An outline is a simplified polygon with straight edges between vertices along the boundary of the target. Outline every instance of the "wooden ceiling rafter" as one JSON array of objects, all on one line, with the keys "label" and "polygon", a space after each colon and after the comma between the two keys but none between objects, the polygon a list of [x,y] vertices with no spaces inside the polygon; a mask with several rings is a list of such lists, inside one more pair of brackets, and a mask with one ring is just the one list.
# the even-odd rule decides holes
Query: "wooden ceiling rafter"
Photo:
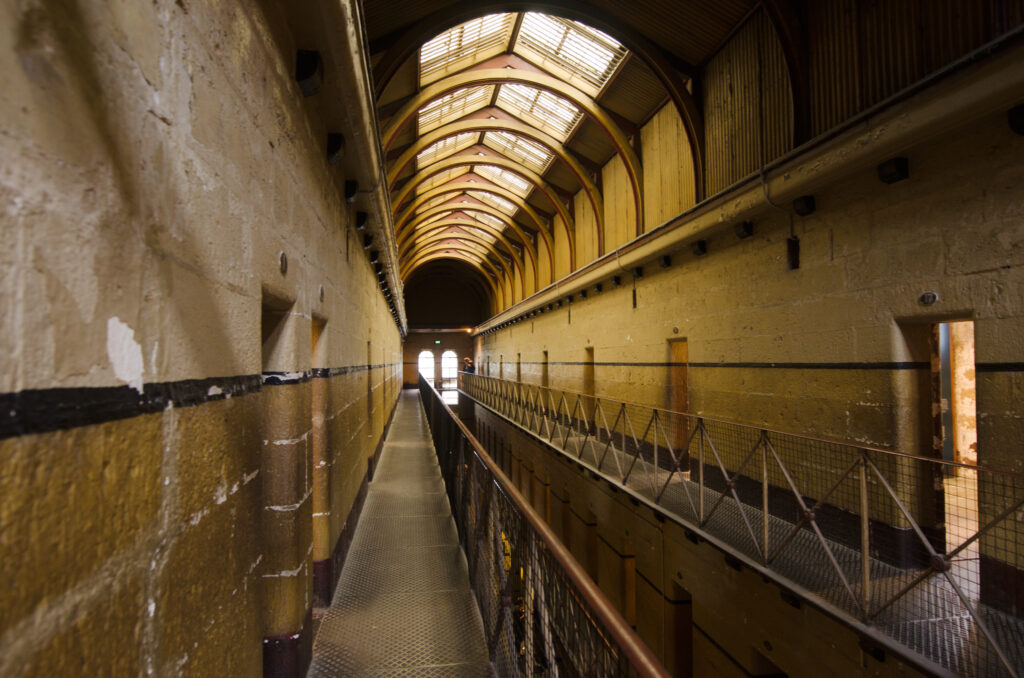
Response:
[{"label": "wooden ceiling rafter", "polygon": [[[420,224],[432,217],[450,211],[479,212],[488,214],[500,220],[512,229],[524,244],[524,248],[531,259],[535,270],[537,269],[536,247],[530,245],[531,241],[522,228],[516,221],[501,211],[484,204],[460,204],[456,206],[444,204],[433,207],[418,214],[410,221],[396,226],[396,238],[402,238],[405,232],[415,232]],[[554,248],[548,246],[549,258],[552,262],[552,273],[553,275]],[[548,241],[544,240],[547,247]]]},{"label": "wooden ceiling rafter", "polygon": [[[490,131],[500,131],[519,136],[544,146],[563,162],[570,170],[582,186],[595,212],[603,224],[603,202],[600,191],[586,171],[557,139],[527,124],[510,120],[469,119],[445,125],[419,138],[389,170],[388,179],[389,188],[393,189],[396,181],[403,169],[415,160],[416,154],[436,142],[463,133],[473,131],[485,132]],[[603,249],[603,238],[599,231],[599,246]]]},{"label": "wooden ceiling rafter", "polygon": [[[495,250],[493,244],[471,233],[466,232],[457,236],[451,235],[446,232],[450,226],[444,226],[443,230],[433,229],[419,232],[419,234],[428,236],[420,240],[414,240],[407,242],[404,248],[400,248],[400,258],[411,256],[417,249],[436,242],[446,241],[452,239],[463,241],[473,242],[489,250],[493,250],[504,261],[506,256]],[[513,266],[519,269],[524,295],[526,295],[527,272],[524,260],[505,241],[506,245],[509,249]],[[534,268],[533,273],[536,281],[536,272]]]},{"label": "wooden ceiling rafter", "polygon": [[[472,154],[475,147],[471,147],[460,154],[450,156],[422,169],[403,184],[397,196],[393,196],[392,203],[395,209],[400,208],[415,192],[416,187],[438,174],[449,169],[479,165],[492,165],[515,172],[531,183],[546,196],[562,220],[569,245],[570,267],[575,265],[575,223],[569,208],[572,198],[570,193],[564,203],[558,188],[546,182],[542,176],[487,147],[482,147],[489,153],[483,156]],[[542,234],[552,258],[553,244],[550,239],[553,234]]]}]

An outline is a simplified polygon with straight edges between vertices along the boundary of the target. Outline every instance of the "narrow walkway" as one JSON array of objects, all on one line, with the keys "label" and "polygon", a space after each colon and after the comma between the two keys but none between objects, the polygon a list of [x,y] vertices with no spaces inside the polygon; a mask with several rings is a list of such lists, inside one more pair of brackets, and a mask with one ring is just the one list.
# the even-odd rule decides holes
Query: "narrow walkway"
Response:
[{"label": "narrow walkway", "polygon": [[481,618],[469,584],[466,562],[458,538],[417,390],[403,392],[389,433],[331,605],[318,630],[309,678],[333,678],[339,676],[491,676]]}]

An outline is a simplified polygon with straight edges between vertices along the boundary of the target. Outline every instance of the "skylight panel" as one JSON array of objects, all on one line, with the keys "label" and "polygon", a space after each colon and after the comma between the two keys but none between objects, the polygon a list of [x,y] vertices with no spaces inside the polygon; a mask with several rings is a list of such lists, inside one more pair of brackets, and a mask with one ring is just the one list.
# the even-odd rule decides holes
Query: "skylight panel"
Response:
[{"label": "skylight panel", "polygon": [[428,201],[420,207],[421,211],[426,211],[434,207],[442,204],[452,199],[456,196],[449,194],[442,194]]},{"label": "skylight panel", "polygon": [[476,132],[466,132],[442,139],[422,151],[416,156],[417,171],[435,161],[451,155],[463,149],[476,144],[480,134]]},{"label": "skylight panel", "polygon": [[518,209],[516,205],[502,197],[485,191],[468,191],[469,195],[486,204],[511,216],[515,214]]},{"label": "skylight panel", "polygon": [[436,173],[416,186],[416,194],[419,195],[437,186],[447,182],[456,177],[460,176],[469,172],[471,168],[465,167],[457,167]]},{"label": "skylight panel", "polygon": [[492,165],[478,165],[473,168],[475,173],[500,185],[524,198],[528,196],[532,189],[533,185],[518,174],[505,169]]},{"label": "skylight panel", "polygon": [[564,142],[582,118],[582,112],[574,105],[568,101],[547,91],[520,84],[507,84],[500,87],[496,101],[497,105],[512,114],[554,136]]},{"label": "skylight panel", "polygon": [[447,31],[427,42],[420,48],[419,61],[419,77],[421,86],[437,80],[450,73],[506,51],[516,17],[513,13],[488,15],[466,22]]},{"label": "skylight panel", "polygon": [[550,165],[554,157],[544,146],[514,134],[502,131],[489,131],[484,134],[483,144],[502,153],[511,159],[518,161],[526,165],[539,174],[543,174]]},{"label": "skylight panel", "polygon": [[[452,211],[447,211],[432,216],[424,220],[417,225],[417,230],[418,230],[434,222],[451,216]],[[424,211],[422,208],[417,210],[416,214],[418,215]]]},{"label": "skylight panel", "polygon": [[475,212],[471,215],[479,221],[489,225],[499,230],[504,230],[506,224],[502,220],[488,213]]},{"label": "skylight panel", "polygon": [[488,105],[492,97],[494,86],[479,86],[462,88],[432,101],[420,109],[418,113],[417,128],[419,136],[423,134],[462,117]]},{"label": "skylight panel", "polygon": [[467,225],[461,225],[459,228],[491,244],[495,243],[497,240],[493,233],[480,228]]},{"label": "skylight panel", "polygon": [[573,84],[593,94],[600,92],[621,64],[628,51],[612,37],[578,22],[533,12],[525,14],[517,42],[513,49],[529,58],[538,59],[545,68],[556,70]]}]

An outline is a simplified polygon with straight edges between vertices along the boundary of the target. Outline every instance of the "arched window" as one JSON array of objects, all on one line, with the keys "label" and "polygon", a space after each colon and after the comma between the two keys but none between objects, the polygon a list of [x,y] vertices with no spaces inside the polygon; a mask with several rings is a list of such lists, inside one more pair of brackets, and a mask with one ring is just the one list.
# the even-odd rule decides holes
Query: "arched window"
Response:
[{"label": "arched window", "polygon": [[434,367],[434,354],[428,350],[422,350],[418,357],[418,369],[428,383],[432,386],[434,385],[435,368]]},{"label": "arched window", "polygon": [[457,354],[453,351],[449,350],[443,352],[441,358],[442,384],[441,389],[453,389],[458,387],[456,383],[458,367],[458,359]]}]

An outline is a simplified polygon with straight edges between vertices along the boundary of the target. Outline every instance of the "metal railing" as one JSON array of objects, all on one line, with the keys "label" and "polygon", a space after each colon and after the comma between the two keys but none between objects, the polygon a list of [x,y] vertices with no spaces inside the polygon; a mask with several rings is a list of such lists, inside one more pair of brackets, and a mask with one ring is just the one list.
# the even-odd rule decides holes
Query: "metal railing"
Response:
[{"label": "metal railing", "polygon": [[491,659],[497,675],[513,677],[546,676],[633,676],[667,678],[665,670],[544,522],[432,387],[421,376],[419,387],[452,509],[467,559],[471,583],[480,608]]},{"label": "metal railing", "polygon": [[969,676],[1024,676],[1024,475],[770,430],[567,391],[461,373],[462,392],[748,564],[779,581],[808,600],[893,649],[903,645],[930,661],[920,663],[925,669]]}]

